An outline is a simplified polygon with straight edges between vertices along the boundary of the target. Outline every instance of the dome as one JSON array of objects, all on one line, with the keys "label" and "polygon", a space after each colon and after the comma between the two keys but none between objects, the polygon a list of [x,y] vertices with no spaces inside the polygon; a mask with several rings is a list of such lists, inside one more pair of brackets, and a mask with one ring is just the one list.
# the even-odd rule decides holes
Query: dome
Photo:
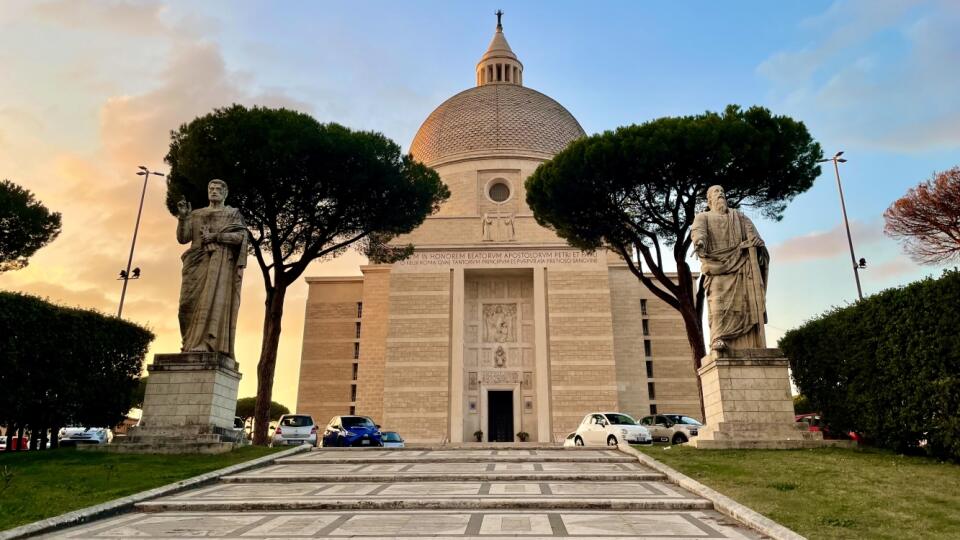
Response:
[{"label": "dome", "polygon": [[488,83],[460,92],[443,103],[428,116],[414,138],[410,150],[415,158],[429,166],[435,166],[463,159],[492,156],[504,157],[521,156],[548,159],[565,148],[569,143],[585,135],[579,123],[563,106],[544,94],[517,84],[501,83]]}]

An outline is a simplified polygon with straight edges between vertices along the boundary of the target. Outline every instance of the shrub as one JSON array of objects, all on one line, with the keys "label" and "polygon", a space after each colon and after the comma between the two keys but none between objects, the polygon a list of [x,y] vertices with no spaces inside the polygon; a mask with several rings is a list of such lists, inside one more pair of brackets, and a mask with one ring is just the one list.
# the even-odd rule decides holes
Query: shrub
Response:
[{"label": "shrub", "polygon": [[940,279],[928,278],[902,288],[886,290],[857,304],[832,310],[785,334],[779,344],[789,358],[794,380],[798,388],[834,431],[858,431],[869,443],[903,452],[922,451],[940,458],[960,459],[960,270],[946,271]]},{"label": "shrub", "polygon": [[93,311],[62,307],[28,295],[0,291],[0,387],[0,423],[13,427],[29,427],[35,436],[69,424],[109,427],[116,425],[130,408],[131,397],[137,386],[143,360],[154,334],[140,326]]}]

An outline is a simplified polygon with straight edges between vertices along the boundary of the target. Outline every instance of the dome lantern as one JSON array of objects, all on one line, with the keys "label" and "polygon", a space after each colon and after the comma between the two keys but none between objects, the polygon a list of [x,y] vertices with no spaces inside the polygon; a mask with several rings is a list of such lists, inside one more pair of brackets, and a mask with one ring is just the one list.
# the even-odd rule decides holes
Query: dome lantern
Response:
[{"label": "dome lantern", "polygon": [[486,51],[476,66],[476,83],[478,87],[488,84],[505,84],[522,85],[522,78],[523,66],[509,45],[504,35],[501,20],[503,12],[498,9],[496,31]]}]

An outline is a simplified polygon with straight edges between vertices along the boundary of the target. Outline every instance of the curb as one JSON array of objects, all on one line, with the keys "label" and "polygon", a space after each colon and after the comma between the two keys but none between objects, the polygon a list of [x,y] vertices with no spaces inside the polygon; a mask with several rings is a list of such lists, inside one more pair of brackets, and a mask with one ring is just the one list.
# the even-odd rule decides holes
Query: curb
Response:
[{"label": "curb", "polygon": [[310,446],[304,445],[292,449],[265,456],[155,488],[93,506],[73,511],[0,532],[0,540],[8,540],[24,538],[85,523],[97,519],[120,513],[133,508],[135,504],[165,495],[169,495],[185,489],[192,488],[217,480],[223,476],[258,467],[272,462],[277,459],[310,450]]},{"label": "curb", "polygon": [[776,540],[807,540],[803,536],[720,493],[681,473],[624,443],[617,446],[620,451],[634,456],[644,465],[665,475],[670,482],[712,502],[716,510],[755,530]]}]

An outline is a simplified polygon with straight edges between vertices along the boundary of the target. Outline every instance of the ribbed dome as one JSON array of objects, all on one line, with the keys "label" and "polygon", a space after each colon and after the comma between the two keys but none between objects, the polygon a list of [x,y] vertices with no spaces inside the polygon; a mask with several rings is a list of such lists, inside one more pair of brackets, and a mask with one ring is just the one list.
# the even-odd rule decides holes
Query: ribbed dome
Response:
[{"label": "ribbed dome", "polygon": [[453,96],[434,110],[421,126],[411,145],[411,152],[416,159],[430,166],[473,157],[531,155],[548,159],[565,148],[570,142],[585,135],[584,131],[577,121],[563,106],[544,94],[519,85],[494,83],[471,88]]}]

